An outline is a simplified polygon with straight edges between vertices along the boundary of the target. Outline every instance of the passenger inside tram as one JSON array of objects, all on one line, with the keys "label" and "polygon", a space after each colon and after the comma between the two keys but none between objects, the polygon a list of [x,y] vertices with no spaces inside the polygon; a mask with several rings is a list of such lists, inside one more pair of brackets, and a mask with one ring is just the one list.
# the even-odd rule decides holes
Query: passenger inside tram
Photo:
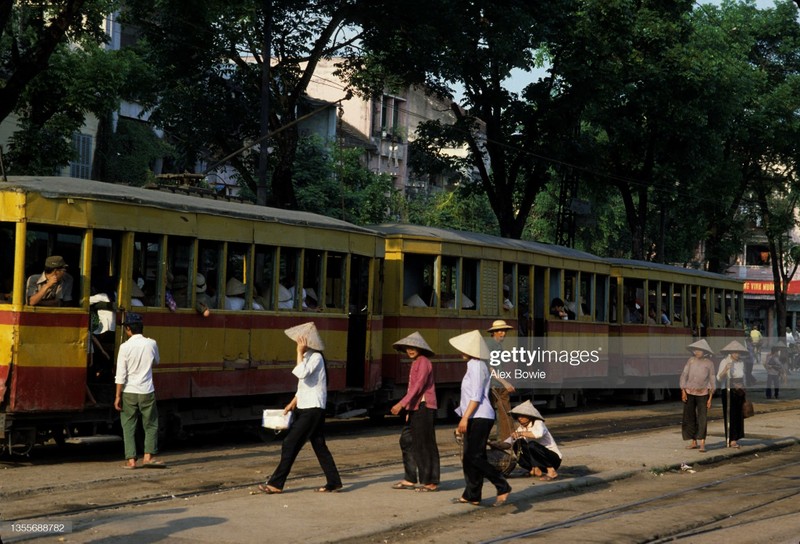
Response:
[{"label": "passenger inside tram", "polygon": [[240,280],[236,278],[230,278],[226,285],[225,310],[243,310],[245,306],[245,302],[244,295],[246,291],[244,283]]}]

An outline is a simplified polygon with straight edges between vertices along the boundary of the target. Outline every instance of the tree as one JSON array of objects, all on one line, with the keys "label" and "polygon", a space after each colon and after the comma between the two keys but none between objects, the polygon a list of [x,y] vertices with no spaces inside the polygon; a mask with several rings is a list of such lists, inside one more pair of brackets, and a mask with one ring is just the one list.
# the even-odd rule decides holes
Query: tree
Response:
[{"label": "tree", "polygon": [[50,2],[32,3],[5,1],[0,4],[0,79],[3,83],[0,87],[0,121],[4,120],[16,107],[26,88],[35,77],[48,69],[51,57],[58,49],[69,41],[74,45],[89,47],[104,43],[106,38],[103,29],[104,17],[113,11],[116,2],[112,0],[55,0]]},{"label": "tree", "polygon": [[451,108],[457,121],[452,125],[429,123],[422,130],[423,145],[433,152],[441,148],[465,147],[469,153],[468,160],[495,216],[502,236],[520,238],[536,195],[553,175],[550,162],[541,158],[557,156],[577,122],[572,105],[560,92],[553,79],[549,79],[530,86],[522,98],[507,91],[503,85],[513,70],[529,71],[540,65],[536,53],[542,45],[557,37],[571,8],[571,1],[551,2],[546,10],[525,0],[514,0],[501,3],[479,0],[466,3],[455,0],[414,1],[385,6],[395,11],[365,30],[363,41],[369,54],[364,63],[353,61],[343,71],[362,93],[378,93],[395,85],[421,84],[440,95],[453,97],[455,84],[463,87],[463,98]]},{"label": "tree", "polygon": [[[180,155],[175,169],[193,170],[199,159],[213,164],[223,157],[231,156],[227,164],[235,169],[240,180],[252,193],[256,193],[258,153],[239,151],[261,136],[258,122],[262,93],[270,93],[269,131],[275,136],[262,144],[272,146],[269,203],[277,207],[296,208],[298,204],[293,181],[294,166],[299,140],[297,124],[298,112],[304,108],[305,91],[319,61],[337,55],[357,54],[351,46],[360,33],[351,25],[368,15],[369,10],[356,1],[340,2],[321,0],[299,3],[286,0],[223,0],[161,2],[157,0],[130,0],[129,20],[140,27],[143,38],[141,50],[151,64],[162,68],[162,79],[173,82],[168,88],[159,85],[151,119],[168,133]],[[267,14],[271,15],[271,59],[265,59],[262,52]],[[262,85],[262,67],[271,61],[269,90]]]}]

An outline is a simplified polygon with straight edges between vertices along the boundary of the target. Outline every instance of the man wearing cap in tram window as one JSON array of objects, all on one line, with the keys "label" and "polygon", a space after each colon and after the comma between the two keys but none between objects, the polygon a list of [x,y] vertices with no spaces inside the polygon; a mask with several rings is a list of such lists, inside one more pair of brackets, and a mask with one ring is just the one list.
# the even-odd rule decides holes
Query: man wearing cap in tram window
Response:
[{"label": "man wearing cap in tram window", "polygon": [[[510,414],[511,408],[510,399],[510,395],[516,392],[515,387],[496,372],[492,372],[492,383],[491,396],[492,404],[497,413],[498,438],[500,441],[511,434],[513,427],[513,421]],[[490,353],[504,350],[503,345],[507,332],[514,329],[503,320],[495,320],[487,330],[491,337],[487,341]]]},{"label": "man wearing cap in tram window", "polygon": [[410,358],[412,362],[409,374],[407,394],[391,408],[391,413],[397,415],[405,409],[405,424],[401,432],[400,443],[405,474],[405,479],[393,485],[393,489],[414,489],[418,481],[422,485],[415,491],[422,492],[430,492],[437,491],[440,480],[440,460],[435,431],[435,419],[438,408],[432,364],[429,357],[433,356],[433,351],[418,331],[394,343],[393,347]]},{"label": "man wearing cap in tram window", "polygon": [[707,431],[707,415],[711,405],[715,387],[715,367],[710,358],[714,353],[705,339],[701,339],[687,346],[692,355],[687,362],[681,375],[680,380],[681,395],[684,406],[682,422],[682,439],[691,441],[686,449],[697,449],[699,441],[699,452],[706,452],[705,442]]},{"label": "man wearing cap in tram window", "polygon": [[28,304],[32,306],[65,306],[72,301],[72,291],[73,277],[67,273],[68,266],[62,256],[49,256],[45,261],[44,272],[40,275],[36,274],[29,277],[26,286],[26,299]]},{"label": "man wearing cap in tram window", "polygon": [[156,341],[143,336],[143,324],[142,315],[135,313],[127,313],[123,322],[124,330],[127,339],[119,348],[115,381],[116,385],[116,394],[114,404],[115,409],[120,412],[120,418],[123,434],[126,463],[122,468],[133,469],[137,468],[136,462],[138,458],[136,440],[136,430],[140,419],[144,430],[144,450],[143,467],[164,467],[163,463],[153,457],[157,453],[158,419],[152,372],[153,367],[159,363],[159,351]]}]

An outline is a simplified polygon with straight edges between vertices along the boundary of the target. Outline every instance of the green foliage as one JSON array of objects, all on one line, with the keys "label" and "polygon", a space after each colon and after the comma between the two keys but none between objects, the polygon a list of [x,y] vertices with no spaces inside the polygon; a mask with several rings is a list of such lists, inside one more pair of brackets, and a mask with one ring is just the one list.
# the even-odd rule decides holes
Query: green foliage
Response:
[{"label": "green foliage", "polygon": [[459,187],[452,191],[444,191],[427,194],[413,195],[408,198],[407,207],[404,219],[408,223],[497,235],[499,235],[499,228],[496,217],[492,214],[485,194],[468,187]]},{"label": "green foliage", "polygon": [[345,220],[360,225],[381,223],[397,216],[400,199],[389,175],[372,173],[361,164],[362,151],[358,149],[344,149],[334,145],[325,145],[317,136],[299,140],[294,178],[299,209]]},{"label": "green foliage", "polygon": [[130,184],[140,186],[152,179],[152,165],[158,159],[171,154],[171,147],[158,137],[147,123],[139,122],[130,119],[120,118],[117,127],[117,131],[111,136],[108,148],[109,152],[106,159],[107,177],[105,181]]}]

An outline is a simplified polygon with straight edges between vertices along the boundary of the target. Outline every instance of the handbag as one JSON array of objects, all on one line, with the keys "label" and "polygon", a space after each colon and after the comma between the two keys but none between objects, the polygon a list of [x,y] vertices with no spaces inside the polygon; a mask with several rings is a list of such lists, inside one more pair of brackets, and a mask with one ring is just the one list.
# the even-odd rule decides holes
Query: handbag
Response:
[{"label": "handbag", "polygon": [[262,427],[279,431],[289,429],[291,425],[293,417],[293,412],[284,413],[284,409],[264,409],[262,416]]},{"label": "handbag", "polygon": [[744,419],[751,417],[755,414],[753,402],[749,400],[744,400],[742,407],[742,414]]}]

